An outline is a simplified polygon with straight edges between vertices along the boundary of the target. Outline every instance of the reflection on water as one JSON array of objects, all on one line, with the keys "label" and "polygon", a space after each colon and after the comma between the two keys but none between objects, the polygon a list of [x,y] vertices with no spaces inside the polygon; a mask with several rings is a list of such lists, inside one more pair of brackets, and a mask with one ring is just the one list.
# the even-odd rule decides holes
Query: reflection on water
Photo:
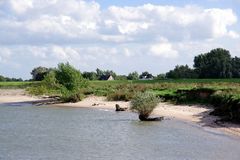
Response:
[{"label": "reflection on water", "polygon": [[207,131],[194,125],[182,122],[171,120],[167,120],[160,122],[139,122],[135,114],[125,112],[117,113],[107,110],[86,109],[80,108],[63,108],[26,106],[22,107],[8,106],[0,106],[0,160],[28,160],[32,159],[37,160],[43,159],[60,160],[93,160],[97,159],[104,160],[112,159],[117,160],[157,160],[161,159],[165,160],[180,160],[178,159],[201,160],[213,159],[224,160],[228,159],[235,160],[240,160],[240,139],[227,136],[226,135]]}]

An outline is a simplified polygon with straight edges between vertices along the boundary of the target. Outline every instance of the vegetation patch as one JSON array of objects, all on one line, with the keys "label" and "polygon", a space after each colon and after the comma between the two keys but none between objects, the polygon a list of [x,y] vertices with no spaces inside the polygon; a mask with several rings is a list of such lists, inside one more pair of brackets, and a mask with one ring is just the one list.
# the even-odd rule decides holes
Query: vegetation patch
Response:
[{"label": "vegetation patch", "polygon": [[45,74],[43,81],[40,82],[38,86],[31,87],[28,89],[29,93],[36,95],[58,95],[62,101],[63,102],[77,102],[83,99],[82,88],[87,88],[88,82],[82,77],[81,73],[68,63],[64,64],[65,63],[60,63],[56,69],[52,69],[46,76]]},{"label": "vegetation patch", "polygon": [[152,112],[156,107],[159,102],[159,98],[156,97],[155,94],[149,92],[145,92],[143,93],[137,93],[135,97],[132,99],[131,104],[130,110],[138,112],[139,116],[139,118],[141,121],[156,120],[158,119],[149,119],[149,117]]},{"label": "vegetation patch", "polygon": [[39,83],[37,82],[24,82],[18,81],[20,82],[0,82],[0,89],[24,89],[35,85]]}]

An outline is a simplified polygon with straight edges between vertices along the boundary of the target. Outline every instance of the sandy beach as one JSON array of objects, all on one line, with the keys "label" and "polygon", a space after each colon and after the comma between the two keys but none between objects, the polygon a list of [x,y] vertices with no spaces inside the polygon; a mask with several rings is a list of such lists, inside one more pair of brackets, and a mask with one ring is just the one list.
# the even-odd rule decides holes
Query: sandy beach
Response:
[{"label": "sandy beach", "polygon": [[[163,116],[167,119],[176,119],[188,122],[192,122],[201,126],[205,129],[215,131],[219,131],[236,136],[240,136],[240,125],[224,122],[216,122],[218,119],[218,117],[208,115],[213,110],[209,107],[201,105],[175,105],[168,103],[159,103],[157,107],[153,112],[152,116]],[[104,97],[89,96],[80,102],[76,103],[69,103],[55,104],[52,106],[59,107],[79,107],[92,108],[107,109],[114,110],[117,103],[122,107],[126,107],[129,108],[131,102],[117,101],[106,101],[106,98]],[[5,90],[1,89],[0,92],[0,104],[17,103],[35,103],[49,101],[49,99],[38,97],[34,97],[27,94],[24,90],[18,89],[13,90],[9,89]]]}]

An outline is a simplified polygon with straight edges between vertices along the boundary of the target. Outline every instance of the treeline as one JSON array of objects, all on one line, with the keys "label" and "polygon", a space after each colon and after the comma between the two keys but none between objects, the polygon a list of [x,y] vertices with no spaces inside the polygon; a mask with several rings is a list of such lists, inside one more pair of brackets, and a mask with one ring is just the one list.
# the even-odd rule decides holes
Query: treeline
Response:
[{"label": "treeline", "polygon": [[[128,80],[151,79],[176,79],[187,78],[191,79],[202,78],[210,78],[208,79],[215,78],[240,78],[240,57],[231,57],[230,53],[227,49],[217,48],[210,51],[211,52],[204,53],[194,57],[194,64],[192,68],[187,65],[178,65],[172,70],[166,73],[155,76],[147,71],[143,72],[140,75],[137,71],[132,72],[127,75],[117,75],[114,71],[110,70],[102,70],[98,68],[94,71],[90,72],[81,72],[83,78],[90,80],[105,80],[112,76],[114,80]],[[52,68],[41,67],[41,66],[33,69],[31,73],[33,81],[42,81],[46,75],[54,69]],[[4,77],[0,75],[0,81],[22,81],[21,77],[17,79],[13,78]]]},{"label": "treeline", "polygon": [[117,75],[114,71],[110,70],[105,70],[107,71],[101,70],[97,68],[96,71],[97,72],[83,72],[82,75],[85,79],[92,80],[105,80],[110,76],[111,76],[116,80],[132,80],[145,79],[143,78],[147,79],[151,79],[155,77],[150,73],[146,71],[141,73],[140,76],[137,71],[132,72],[127,75]]},{"label": "treeline", "polygon": [[207,53],[201,54],[197,56],[196,57],[195,55],[193,68],[191,68],[187,65],[178,65],[172,70],[166,73],[166,77],[169,78],[240,78],[240,58],[238,57],[231,57],[230,53],[228,50],[220,48],[216,48],[218,49],[214,49]]},{"label": "treeline", "polygon": [[23,81],[21,78],[13,78],[5,77],[1,75],[0,76],[0,82],[10,82]]},{"label": "treeline", "polygon": [[[151,79],[155,78],[152,74],[146,71],[141,73],[140,76],[137,71],[129,73],[126,77],[126,75],[117,75],[114,71],[110,70],[102,70],[98,68],[97,68],[95,72],[83,72],[81,73],[83,78],[90,80],[106,80],[111,76],[116,80],[130,80],[147,79]],[[42,81],[46,75],[50,72],[54,70],[53,68],[48,68],[39,66],[39,67],[34,68],[31,73],[33,82],[34,81]]]}]

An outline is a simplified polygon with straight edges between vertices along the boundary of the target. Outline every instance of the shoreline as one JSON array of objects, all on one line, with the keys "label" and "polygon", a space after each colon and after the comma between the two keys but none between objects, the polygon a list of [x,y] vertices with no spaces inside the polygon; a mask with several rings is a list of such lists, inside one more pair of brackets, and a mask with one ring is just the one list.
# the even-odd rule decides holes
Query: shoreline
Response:
[{"label": "shoreline", "polygon": [[[213,131],[219,131],[229,135],[240,137],[240,125],[227,122],[214,122],[220,119],[218,117],[209,115],[212,109],[206,106],[200,105],[176,105],[168,103],[159,103],[155,110],[153,111],[152,116],[163,116],[167,119],[172,119],[179,120],[196,124],[205,129]],[[34,105],[47,105],[57,107],[70,107],[83,108],[106,109],[115,110],[115,105],[118,104],[122,107],[126,107],[129,108],[131,102],[119,101],[106,101],[106,97],[90,96],[79,102],[75,103],[66,103],[54,104],[52,99],[41,97],[37,97],[28,95],[24,90],[18,89],[0,89],[0,104],[19,103],[30,103]]]}]

